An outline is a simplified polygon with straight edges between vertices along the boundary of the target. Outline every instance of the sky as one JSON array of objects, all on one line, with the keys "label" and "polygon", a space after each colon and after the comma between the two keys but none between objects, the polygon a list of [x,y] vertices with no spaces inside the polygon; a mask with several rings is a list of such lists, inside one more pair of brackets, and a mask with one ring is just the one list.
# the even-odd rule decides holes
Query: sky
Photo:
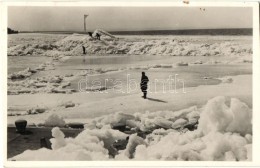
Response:
[{"label": "sky", "polygon": [[167,30],[190,29],[201,29],[224,28],[252,28],[253,20],[252,8],[246,7],[200,7],[175,7],[39,7],[25,6],[15,7],[13,6],[8,8],[8,27],[20,31],[84,31],[84,24],[83,17],[85,13],[89,15],[86,20],[86,27],[87,31],[93,31],[96,29],[102,29],[108,31],[127,31],[150,30]]}]

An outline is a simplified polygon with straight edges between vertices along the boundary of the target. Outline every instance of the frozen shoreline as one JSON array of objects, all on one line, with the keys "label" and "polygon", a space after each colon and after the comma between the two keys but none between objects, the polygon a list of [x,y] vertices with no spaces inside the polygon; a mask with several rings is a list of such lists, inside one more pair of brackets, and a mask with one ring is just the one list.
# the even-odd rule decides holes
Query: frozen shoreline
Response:
[{"label": "frozen shoreline", "polygon": [[[110,114],[121,111],[127,113],[151,111],[164,110],[179,110],[194,105],[201,106],[209,99],[215,96],[225,96],[238,98],[247,103],[250,108],[252,105],[252,89],[251,87],[252,75],[241,75],[232,77],[233,81],[232,83],[224,83],[217,85],[200,86],[193,88],[187,88],[184,94],[180,88],[177,94],[172,94],[156,93],[148,95],[150,98],[167,101],[167,103],[158,102],[150,100],[143,100],[140,93],[127,95],[111,93],[106,94],[98,93],[84,93],[62,94],[44,94],[22,95],[8,95],[8,106],[13,108],[13,110],[26,112],[28,109],[39,106],[43,106],[47,109],[45,113],[33,115],[15,116],[8,116],[8,123],[12,125],[17,118],[24,118],[30,123],[38,124],[44,122],[44,117],[46,120],[48,116],[53,113],[60,115],[68,122],[79,121],[85,123],[91,118]],[[59,105],[71,101],[77,105],[72,108],[65,108]],[[25,102],[20,100],[28,100]],[[142,104],[142,106],[138,106],[138,104]]]}]

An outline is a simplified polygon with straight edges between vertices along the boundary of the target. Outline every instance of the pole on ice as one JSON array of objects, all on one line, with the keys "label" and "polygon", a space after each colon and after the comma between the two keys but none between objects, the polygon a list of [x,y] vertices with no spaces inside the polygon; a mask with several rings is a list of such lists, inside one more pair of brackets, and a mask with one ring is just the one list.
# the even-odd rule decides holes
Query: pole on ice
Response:
[{"label": "pole on ice", "polygon": [[[89,15],[84,15],[84,32],[86,32],[86,19],[88,16]],[[83,55],[84,57],[83,62],[85,62],[85,53],[86,55],[85,51],[85,47],[83,46],[82,45],[83,51]]]},{"label": "pole on ice", "polygon": [[86,32],[86,19],[88,15],[84,15],[84,32]]}]

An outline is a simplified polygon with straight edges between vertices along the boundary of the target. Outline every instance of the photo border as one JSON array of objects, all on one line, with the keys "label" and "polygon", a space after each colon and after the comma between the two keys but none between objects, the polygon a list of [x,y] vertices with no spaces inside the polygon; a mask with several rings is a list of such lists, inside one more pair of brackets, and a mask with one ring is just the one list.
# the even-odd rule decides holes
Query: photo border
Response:
[{"label": "photo border", "polygon": [[[194,2],[190,1],[188,4],[181,1],[177,2],[161,1],[136,1],[132,2],[118,1],[95,1],[81,2],[83,1],[64,2],[2,2],[0,8],[0,13],[1,39],[0,43],[1,51],[0,55],[2,60],[1,63],[1,103],[0,105],[3,112],[3,123],[1,131],[3,131],[4,136],[3,141],[4,150],[3,161],[5,167],[87,167],[149,167],[198,167],[203,166],[220,167],[246,167],[250,166],[253,167],[260,166],[260,124],[260,105],[259,100],[260,86],[260,68],[259,45],[259,6],[258,2]],[[195,7],[199,6],[210,7],[253,7],[253,72],[253,88],[252,92],[253,100],[253,126],[252,161],[231,162],[229,161],[7,161],[7,93],[7,69],[7,29],[6,31],[7,23],[7,10],[8,6],[64,6],[95,7],[99,6],[106,7],[112,6],[129,7],[136,7],[140,6],[145,7]]]}]

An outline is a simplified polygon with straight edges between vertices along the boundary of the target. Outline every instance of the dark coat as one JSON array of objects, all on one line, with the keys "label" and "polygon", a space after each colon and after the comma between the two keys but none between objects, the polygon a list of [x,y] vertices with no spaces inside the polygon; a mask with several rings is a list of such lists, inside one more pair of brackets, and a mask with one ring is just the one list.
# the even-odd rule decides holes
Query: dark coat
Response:
[{"label": "dark coat", "polygon": [[86,50],[84,46],[82,46],[83,52],[83,54],[86,54]]},{"label": "dark coat", "polygon": [[141,80],[140,87],[142,91],[142,92],[146,92],[148,83],[149,81],[148,77],[144,75],[142,75]]}]

